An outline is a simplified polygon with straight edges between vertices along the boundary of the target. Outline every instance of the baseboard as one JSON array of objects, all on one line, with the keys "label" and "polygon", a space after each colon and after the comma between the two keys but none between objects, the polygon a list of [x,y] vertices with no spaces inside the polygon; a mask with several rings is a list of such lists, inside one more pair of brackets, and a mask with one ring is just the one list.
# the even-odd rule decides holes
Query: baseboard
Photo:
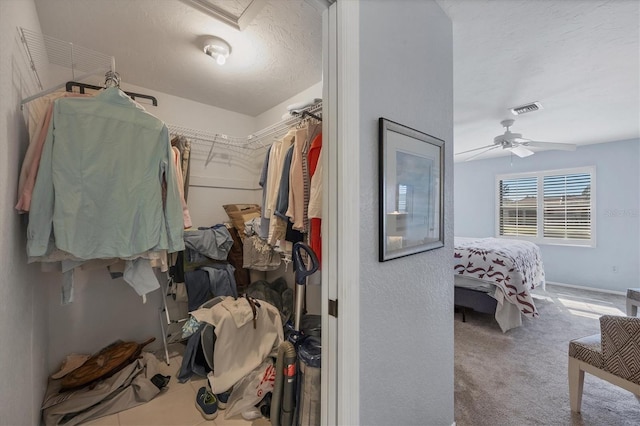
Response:
[{"label": "baseboard", "polygon": [[611,294],[626,296],[626,292],[610,290],[606,289],[596,288],[576,285],[556,282],[551,281],[547,281],[546,284],[563,287],[573,288],[587,291],[600,292]]}]

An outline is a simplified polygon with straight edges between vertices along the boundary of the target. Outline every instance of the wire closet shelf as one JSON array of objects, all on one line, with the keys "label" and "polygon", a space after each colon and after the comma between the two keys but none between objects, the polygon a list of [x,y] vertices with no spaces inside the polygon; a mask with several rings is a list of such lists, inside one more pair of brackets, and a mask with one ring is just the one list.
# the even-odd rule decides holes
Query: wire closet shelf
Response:
[{"label": "wire closet shelf", "polygon": [[283,136],[295,125],[306,119],[307,113],[317,115],[322,113],[322,102],[317,103],[301,110],[295,112],[291,115],[272,125],[246,136],[242,137],[232,136],[220,133],[216,133],[198,130],[171,124],[167,125],[170,133],[176,136],[183,136],[190,140],[200,148],[200,153],[207,156],[206,165],[210,162],[214,155],[214,150],[216,147],[225,148],[235,153],[249,155],[268,148],[273,141]]},{"label": "wire closet shelf", "polygon": [[[65,86],[67,80],[80,80],[96,74],[103,74],[109,71],[115,71],[115,57],[83,47],[70,42],[54,38],[29,29],[18,27],[20,38],[23,44],[36,85],[41,92],[22,100],[22,105]],[[64,82],[45,89],[45,83],[40,76],[48,75],[47,71],[51,69],[51,65],[62,67],[70,70],[70,74],[64,77]]]}]

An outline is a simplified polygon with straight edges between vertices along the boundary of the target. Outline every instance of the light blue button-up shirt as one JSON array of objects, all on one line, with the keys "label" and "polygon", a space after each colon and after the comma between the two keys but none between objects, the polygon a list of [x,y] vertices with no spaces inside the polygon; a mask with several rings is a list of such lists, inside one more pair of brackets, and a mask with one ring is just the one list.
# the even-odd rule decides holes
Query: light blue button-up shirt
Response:
[{"label": "light blue button-up shirt", "polygon": [[[63,98],[55,102],[52,122],[47,135],[35,184],[29,218],[27,252],[29,256],[44,256],[56,247],[83,259],[135,256],[149,250],[167,249],[172,252],[184,249],[182,208],[176,181],[168,130],[160,120],[148,113],[115,86],[92,98]],[[163,208],[162,189],[163,174],[167,184],[166,204]]]}]

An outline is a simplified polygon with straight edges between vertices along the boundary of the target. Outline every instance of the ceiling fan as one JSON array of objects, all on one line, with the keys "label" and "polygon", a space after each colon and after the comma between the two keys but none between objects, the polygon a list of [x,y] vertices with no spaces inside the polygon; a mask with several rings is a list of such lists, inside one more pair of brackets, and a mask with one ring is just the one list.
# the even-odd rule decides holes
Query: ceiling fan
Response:
[{"label": "ceiling fan", "polygon": [[472,152],[481,151],[464,160],[468,161],[494,149],[500,148],[505,149],[522,158],[527,157],[535,153],[527,147],[544,148],[548,150],[556,150],[573,151],[577,148],[575,144],[564,143],[544,142],[530,140],[522,137],[522,134],[510,132],[510,128],[513,124],[515,120],[511,119],[506,119],[500,122],[506,130],[504,134],[495,137],[493,144],[457,153],[456,155],[466,154]]}]

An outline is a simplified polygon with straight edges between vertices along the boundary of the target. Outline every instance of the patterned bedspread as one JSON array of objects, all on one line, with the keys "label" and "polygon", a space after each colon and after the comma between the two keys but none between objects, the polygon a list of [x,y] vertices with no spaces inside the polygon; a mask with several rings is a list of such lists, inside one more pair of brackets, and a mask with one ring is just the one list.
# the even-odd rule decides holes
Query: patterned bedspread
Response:
[{"label": "patterned bedspread", "polygon": [[540,285],[544,285],[544,271],[539,247],[533,243],[525,241],[493,238],[471,239],[455,237],[454,268],[456,274],[482,280],[496,285],[502,290],[507,300],[516,305],[525,316],[533,318],[538,317],[538,313],[530,293],[531,290]]}]

